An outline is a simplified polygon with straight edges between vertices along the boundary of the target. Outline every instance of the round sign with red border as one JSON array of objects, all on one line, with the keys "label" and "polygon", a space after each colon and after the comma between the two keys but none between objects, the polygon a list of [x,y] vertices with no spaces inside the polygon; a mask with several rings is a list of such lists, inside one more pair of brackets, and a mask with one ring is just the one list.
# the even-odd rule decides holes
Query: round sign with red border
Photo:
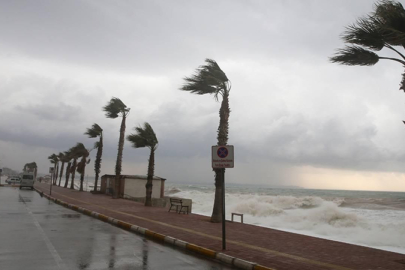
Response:
[{"label": "round sign with red border", "polygon": [[228,154],[228,149],[225,147],[220,147],[219,149],[218,147],[217,153],[218,157],[222,158],[226,158],[227,157],[229,153]]}]

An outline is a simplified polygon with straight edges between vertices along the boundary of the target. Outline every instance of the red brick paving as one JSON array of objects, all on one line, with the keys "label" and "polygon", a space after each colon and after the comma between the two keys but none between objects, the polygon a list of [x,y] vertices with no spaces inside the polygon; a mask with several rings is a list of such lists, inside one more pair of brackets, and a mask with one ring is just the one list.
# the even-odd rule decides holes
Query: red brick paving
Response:
[{"label": "red brick paving", "polygon": [[[165,208],[145,207],[139,203],[122,199],[113,199],[109,196],[100,194],[95,195],[87,192],[82,192],[53,186],[52,196],[68,203],[76,205],[153,231],[239,258],[279,270],[334,269],[391,269],[396,270],[405,269],[405,255],[396,253],[327,240],[246,224],[227,222],[227,250],[222,252],[221,225],[209,222],[209,217],[193,214],[186,215],[169,212]],[[36,183],[36,187],[45,193],[49,193],[49,185]],[[155,222],[162,222],[166,224],[159,224]]]}]

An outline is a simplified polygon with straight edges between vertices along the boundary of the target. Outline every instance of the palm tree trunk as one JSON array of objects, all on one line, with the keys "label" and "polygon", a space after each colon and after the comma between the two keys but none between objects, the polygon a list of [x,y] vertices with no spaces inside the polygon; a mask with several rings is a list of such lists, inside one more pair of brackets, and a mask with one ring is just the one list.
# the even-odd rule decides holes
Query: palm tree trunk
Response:
[{"label": "palm tree trunk", "polygon": [[74,158],[71,170],[72,177],[71,178],[71,182],[70,189],[74,189],[74,182],[75,174],[77,163],[77,158]]},{"label": "palm tree trunk", "polygon": [[54,185],[57,185],[57,182],[59,170],[59,161],[56,166],[55,176]]},{"label": "palm tree trunk", "polygon": [[63,174],[65,162],[62,162],[62,164],[59,177],[59,181],[58,186],[61,186],[61,179]]},{"label": "palm tree trunk", "polygon": [[121,182],[121,174],[122,160],[122,156],[124,143],[126,124],[125,126],[126,115],[124,114],[122,118],[121,126],[120,131],[120,135],[118,147],[118,151],[116,165],[116,170],[115,168],[116,174],[114,186],[113,198],[119,198]]},{"label": "palm tree trunk", "polygon": [[101,160],[103,148],[103,138],[101,134],[99,144],[97,151],[95,163],[95,177],[94,190],[96,193],[97,189],[98,181],[101,165]]},{"label": "palm tree trunk", "polygon": [[70,174],[71,162],[68,162],[68,164],[66,170],[65,181],[64,188],[67,188]]},{"label": "palm tree trunk", "polygon": [[57,163],[55,163],[53,173],[53,183],[51,184],[56,185],[56,179],[55,181],[56,175],[55,176],[56,171]]},{"label": "palm tree trunk", "polygon": [[83,155],[82,159],[79,164],[80,172],[80,189],[78,190],[83,191],[83,186],[85,171],[86,161],[86,157],[84,156]]},{"label": "palm tree trunk", "polygon": [[[229,120],[230,111],[229,104],[229,93],[225,90],[223,97],[219,114],[220,116],[220,120],[218,130],[218,135],[217,137],[218,141],[218,145],[221,146],[227,145],[228,140]],[[215,196],[213,210],[211,218],[211,222],[218,223],[222,221],[222,190],[224,186],[224,179],[220,176],[222,175],[221,171],[226,169],[214,169],[215,175]]]},{"label": "palm tree trunk", "polygon": [[153,185],[154,167],[154,149],[151,149],[150,157],[149,160],[148,169],[147,182],[145,186],[146,188],[146,193],[145,206],[152,206],[152,195]]},{"label": "palm tree trunk", "polygon": [[84,169],[83,172],[80,177],[80,191],[83,191],[83,187],[84,177]]}]

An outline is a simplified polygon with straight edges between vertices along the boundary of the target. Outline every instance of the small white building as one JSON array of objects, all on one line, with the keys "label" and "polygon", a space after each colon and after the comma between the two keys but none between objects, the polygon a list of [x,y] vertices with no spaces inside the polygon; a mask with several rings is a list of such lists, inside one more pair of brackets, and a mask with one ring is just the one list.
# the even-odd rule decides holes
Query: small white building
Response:
[{"label": "small white building", "polygon": [[[133,199],[142,198],[146,198],[146,191],[147,175],[121,175],[120,188],[119,197]],[[159,199],[164,197],[165,179],[154,175],[153,179],[152,198]],[[101,184],[100,193],[111,194],[114,187],[115,175],[103,175],[101,178]]]}]

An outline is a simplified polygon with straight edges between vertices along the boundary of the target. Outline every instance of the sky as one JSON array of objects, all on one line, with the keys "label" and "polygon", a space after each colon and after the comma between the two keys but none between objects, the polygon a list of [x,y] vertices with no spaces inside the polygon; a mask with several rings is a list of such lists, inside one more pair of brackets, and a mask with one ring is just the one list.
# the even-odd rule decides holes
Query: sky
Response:
[{"label": "sky", "polygon": [[[31,1],[0,1],[0,166],[21,170],[25,163],[36,161],[40,173],[46,173],[51,165],[47,156],[67,150],[80,141],[90,149],[96,141],[82,134],[95,122],[104,129],[104,149],[101,174],[114,174],[120,124],[120,119],[107,119],[102,109],[112,97],[118,97],[131,109],[126,125],[126,136],[134,132],[133,128],[147,122],[151,124],[159,141],[155,159],[155,175],[166,178],[167,182],[200,183],[215,183],[211,166],[211,146],[215,145],[220,103],[211,95],[198,96],[179,90],[186,76],[191,76],[207,57],[216,61],[232,83],[230,95],[229,144],[235,146],[235,168],[226,170],[226,182],[240,184],[263,184],[275,186],[296,186],[307,188],[405,191],[405,105],[405,93],[398,90],[403,68],[399,63],[382,60],[373,67],[352,67],[333,64],[328,59],[344,44],[340,37],[346,27],[373,10],[374,1],[366,0],[245,1],[240,0],[190,1],[183,0],[163,1],[78,1],[47,0]],[[147,174],[149,149],[133,149],[128,141],[124,143],[122,174]],[[88,177],[94,175],[95,149],[91,154],[91,162],[86,169]],[[392,56],[391,52],[381,51],[382,56]]]}]

